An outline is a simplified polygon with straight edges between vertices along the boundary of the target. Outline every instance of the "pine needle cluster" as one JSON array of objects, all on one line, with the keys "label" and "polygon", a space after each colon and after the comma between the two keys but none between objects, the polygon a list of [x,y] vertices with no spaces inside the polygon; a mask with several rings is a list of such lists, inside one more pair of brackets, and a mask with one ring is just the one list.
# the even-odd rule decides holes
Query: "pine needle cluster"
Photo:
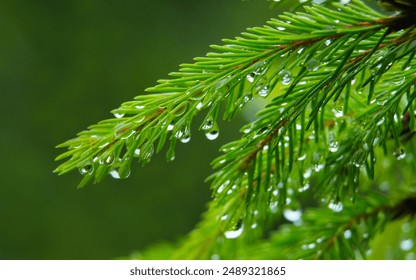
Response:
[{"label": "pine needle cluster", "polygon": [[[416,32],[415,28],[416,2],[412,0],[396,0],[382,1],[391,11],[377,11],[362,1],[322,1],[319,5],[306,1],[298,12],[285,12],[262,27],[250,28],[239,37],[223,40],[224,45],[211,45],[213,51],[189,64],[181,64],[178,72],[169,73],[171,78],[158,81],[157,85],[111,112],[115,117],[95,124],[58,147],[68,149],[57,160],[66,159],[55,171],[62,175],[77,168],[83,176],[80,188],[92,180],[95,184],[109,175],[118,179],[130,176],[132,162],[148,163],[154,154],[166,149],[166,160],[174,160],[176,143],[189,143],[195,130],[194,117],[198,114],[205,116],[198,129],[210,140],[216,139],[220,132],[220,122],[232,119],[255,99],[264,99],[267,105],[257,113],[256,119],[241,128],[241,138],[223,146],[219,157],[211,163],[215,171],[208,179],[212,189],[212,199],[201,221],[191,233],[178,244],[157,246],[134,256],[142,258],[221,259],[247,258],[270,259],[317,259],[416,258],[416,221],[416,181],[412,174],[415,170],[415,135]],[[390,226],[395,226],[399,237],[385,255],[375,255],[374,247]]]}]

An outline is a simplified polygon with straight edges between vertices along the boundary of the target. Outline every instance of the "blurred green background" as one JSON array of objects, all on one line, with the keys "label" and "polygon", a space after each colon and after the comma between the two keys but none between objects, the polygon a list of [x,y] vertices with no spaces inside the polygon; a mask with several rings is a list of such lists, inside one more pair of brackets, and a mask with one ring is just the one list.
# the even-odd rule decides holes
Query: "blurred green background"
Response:
[{"label": "blurred green background", "polygon": [[0,162],[0,259],[111,259],[126,255],[162,240],[176,240],[191,230],[198,221],[210,194],[209,187],[203,180],[212,172],[209,164],[218,154],[220,144],[237,137],[239,126],[228,124],[222,126],[219,140],[210,142],[204,136],[194,132],[192,142],[178,146],[176,161],[167,164],[164,154],[157,155],[150,164],[142,168],[136,164],[129,179],[120,181],[108,178],[101,184],[88,186],[81,190],[75,189],[82,176],[76,172],[60,177],[51,172],[58,165],[53,159],[63,151],[53,148],[58,144],[74,136],[89,125],[111,116],[109,112],[123,102],[143,93],[145,88],[154,85],[157,79],[166,78],[168,73],[177,70],[180,63],[189,62],[196,56],[203,56],[209,49],[208,44],[219,44],[221,38],[230,38],[236,36],[247,27],[261,25],[276,14],[265,0],[219,0],[203,1],[181,0],[102,1],[94,0],[52,1],[28,1],[0,1],[0,77],[1,113]]}]

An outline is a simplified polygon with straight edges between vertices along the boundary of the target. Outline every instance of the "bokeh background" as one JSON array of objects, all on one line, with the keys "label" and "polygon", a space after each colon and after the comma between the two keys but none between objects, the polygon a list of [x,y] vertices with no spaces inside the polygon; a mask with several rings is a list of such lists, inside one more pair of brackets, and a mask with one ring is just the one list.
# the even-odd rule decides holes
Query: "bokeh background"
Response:
[{"label": "bokeh background", "polygon": [[0,176],[0,259],[111,259],[122,257],[160,241],[174,241],[189,232],[199,220],[210,195],[209,186],[203,181],[211,172],[210,161],[216,157],[220,145],[238,136],[240,118],[229,124],[222,124],[219,140],[209,141],[201,134],[194,132],[192,141],[187,144],[179,144],[175,161],[167,164],[164,154],[157,155],[146,167],[134,166],[132,174],[127,180],[115,180],[110,177],[98,185],[90,185],[80,190],[75,188],[82,177],[76,171],[62,177],[51,173],[57,164],[53,159],[63,151],[55,149],[56,145],[74,136],[89,125],[111,116],[109,112],[123,102],[143,93],[145,88],[154,85],[157,79],[166,78],[168,73],[177,70],[180,63],[191,62],[193,57],[206,55],[209,44],[220,44],[220,39],[235,37],[247,27],[261,25],[278,13],[264,0],[215,0],[205,1],[183,0],[128,0],[124,1],[78,0],[65,1],[45,0],[0,1]]}]

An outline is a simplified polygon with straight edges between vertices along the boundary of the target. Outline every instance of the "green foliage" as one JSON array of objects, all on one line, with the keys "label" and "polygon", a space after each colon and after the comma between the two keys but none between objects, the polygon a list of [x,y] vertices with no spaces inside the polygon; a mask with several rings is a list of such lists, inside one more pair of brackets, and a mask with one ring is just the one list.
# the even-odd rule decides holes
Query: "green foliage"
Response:
[{"label": "green foliage", "polygon": [[[205,118],[199,127],[210,141],[218,138],[220,120],[230,120],[254,99],[265,99],[267,105],[257,113],[256,119],[241,128],[242,138],[221,147],[223,154],[211,163],[216,172],[210,176],[213,198],[199,225],[177,246],[164,245],[140,256],[160,257],[185,258],[263,258],[346,259],[365,258],[371,254],[371,240],[382,232],[387,223],[416,214],[415,179],[403,180],[415,169],[414,152],[416,80],[416,35],[412,18],[415,14],[414,1],[390,1],[400,11],[392,16],[381,15],[359,0],[346,5],[327,0],[324,5],[306,5],[303,12],[285,13],[262,27],[250,28],[239,37],[211,47],[215,51],[196,59],[194,64],[182,64],[179,71],[170,74],[171,78],[158,81],[158,86],[146,89],[150,94],[138,96],[112,112],[116,117],[95,124],[60,146],[69,149],[57,159],[68,159],[55,170],[61,175],[77,168],[84,177],[80,184],[81,188],[90,181],[99,182],[109,174],[116,178],[126,178],[130,173],[131,163],[135,160],[144,165],[155,154],[167,147],[166,160],[174,160],[176,142],[189,142],[193,132],[193,119],[198,114],[204,114]],[[316,208],[304,210],[307,206]]]}]

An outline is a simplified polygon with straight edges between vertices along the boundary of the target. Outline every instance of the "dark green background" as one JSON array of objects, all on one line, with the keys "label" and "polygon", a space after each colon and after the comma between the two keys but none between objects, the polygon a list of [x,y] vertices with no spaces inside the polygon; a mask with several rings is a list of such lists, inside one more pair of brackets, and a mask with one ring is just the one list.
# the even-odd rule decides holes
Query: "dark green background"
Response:
[{"label": "dark green background", "polygon": [[141,169],[136,163],[129,179],[120,181],[109,178],[102,183],[79,190],[75,188],[82,177],[76,172],[59,177],[51,172],[58,164],[53,160],[62,150],[55,150],[56,145],[72,137],[90,124],[111,116],[108,112],[123,102],[143,93],[145,88],[154,85],[157,79],[167,77],[167,73],[177,70],[180,63],[189,62],[196,56],[203,56],[208,50],[208,44],[219,44],[221,38],[230,38],[236,36],[247,27],[261,25],[276,12],[269,9],[267,1],[215,0],[206,1],[180,0],[103,1],[97,0],[57,1],[15,1],[0,1],[0,107],[1,111],[0,164],[0,259],[110,259],[120,257],[162,240],[176,240],[194,227],[209,198],[209,186],[203,181],[211,172],[209,162],[217,156],[219,146],[237,135],[238,125],[223,125],[219,140],[211,142],[194,131],[192,142],[178,146],[177,159],[172,163],[166,163],[164,155],[157,155],[150,164]]}]

